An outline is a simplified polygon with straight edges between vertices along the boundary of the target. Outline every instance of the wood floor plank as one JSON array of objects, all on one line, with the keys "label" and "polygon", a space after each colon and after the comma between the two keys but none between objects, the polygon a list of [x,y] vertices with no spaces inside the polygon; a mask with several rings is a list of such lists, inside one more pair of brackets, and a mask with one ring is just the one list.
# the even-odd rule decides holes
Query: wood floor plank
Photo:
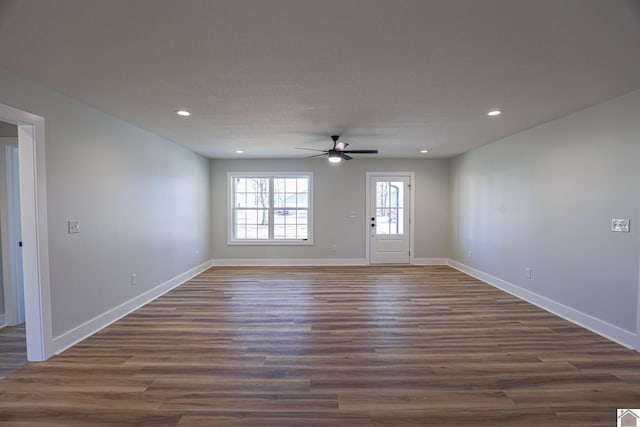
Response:
[{"label": "wood floor plank", "polygon": [[5,380],[25,364],[26,360],[26,350],[25,329],[24,325],[13,327],[7,327],[0,329],[0,391]]},{"label": "wood floor plank", "polygon": [[24,328],[0,329],[0,425],[5,426],[254,426],[340,426],[509,425],[582,426],[615,425],[616,408],[637,407],[640,400],[640,355],[446,266],[369,266],[357,267],[214,267],[45,363],[25,363]]}]

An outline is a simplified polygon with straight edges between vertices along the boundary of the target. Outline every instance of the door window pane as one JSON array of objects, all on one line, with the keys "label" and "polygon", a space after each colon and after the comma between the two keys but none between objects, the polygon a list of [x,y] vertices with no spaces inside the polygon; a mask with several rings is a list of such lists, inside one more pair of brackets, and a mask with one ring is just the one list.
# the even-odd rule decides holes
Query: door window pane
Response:
[{"label": "door window pane", "polygon": [[376,234],[404,234],[404,183],[400,181],[378,181],[376,184]]}]

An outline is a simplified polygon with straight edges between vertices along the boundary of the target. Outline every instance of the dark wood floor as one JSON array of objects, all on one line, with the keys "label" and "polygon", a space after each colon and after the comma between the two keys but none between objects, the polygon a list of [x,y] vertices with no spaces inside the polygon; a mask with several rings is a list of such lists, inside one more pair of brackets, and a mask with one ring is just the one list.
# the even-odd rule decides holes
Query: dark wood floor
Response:
[{"label": "dark wood floor", "polygon": [[25,365],[27,356],[26,351],[26,346],[25,327],[23,325],[14,327],[7,327],[0,329],[0,384],[24,365]]},{"label": "dark wood floor", "polygon": [[640,355],[611,342],[452,269],[439,267],[214,268],[47,362],[27,364],[0,383],[0,425],[70,425],[201,426],[249,425],[262,426],[457,425],[615,426],[617,408],[640,408]]}]

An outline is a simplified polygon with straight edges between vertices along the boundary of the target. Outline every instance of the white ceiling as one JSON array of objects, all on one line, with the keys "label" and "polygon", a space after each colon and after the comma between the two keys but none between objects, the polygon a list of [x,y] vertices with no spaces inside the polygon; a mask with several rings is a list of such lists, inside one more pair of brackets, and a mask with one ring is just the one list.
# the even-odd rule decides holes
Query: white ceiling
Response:
[{"label": "white ceiling", "polygon": [[[310,153],[293,149],[297,146],[319,148],[329,147],[331,133],[341,133],[352,149],[378,148],[382,157],[420,157],[419,149],[430,149],[430,157],[448,157],[633,90],[640,88],[640,1],[634,0],[129,0],[0,0],[0,65],[212,158],[304,157]],[[485,113],[493,108],[504,109],[504,115],[490,119]],[[194,114],[184,120],[173,113],[183,107]],[[245,149],[243,156],[234,153],[235,149]]]}]

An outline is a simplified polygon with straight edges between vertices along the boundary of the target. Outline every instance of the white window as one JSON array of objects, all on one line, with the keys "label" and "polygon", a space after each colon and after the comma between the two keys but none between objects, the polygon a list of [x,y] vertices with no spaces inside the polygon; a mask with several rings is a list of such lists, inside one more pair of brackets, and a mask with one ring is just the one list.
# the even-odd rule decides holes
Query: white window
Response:
[{"label": "white window", "polygon": [[229,172],[228,177],[229,211],[228,244],[290,244],[305,245],[312,244],[312,173],[241,173]]}]

